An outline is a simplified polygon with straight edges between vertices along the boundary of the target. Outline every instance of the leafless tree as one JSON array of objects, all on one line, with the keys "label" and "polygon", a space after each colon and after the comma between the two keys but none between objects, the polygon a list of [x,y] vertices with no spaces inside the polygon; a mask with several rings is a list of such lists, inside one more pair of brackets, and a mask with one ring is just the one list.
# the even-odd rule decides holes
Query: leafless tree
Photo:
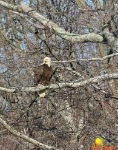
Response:
[{"label": "leafless tree", "polygon": [[[1,116],[0,119],[0,149],[3,150],[10,149],[14,150],[37,149],[60,149],[62,150],[67,149],[90,150],[96,137],[100,137],[104,140],[104,144],[118,147],[118,140],[117,136],[118,132],[118,4],[117,0],[93,0],[89,1],[71,0],[26,0],[10,0],[12,1],[1,0],[0,3],[0,109]],[[34,86],[33,75],[33,68],[40,64],[45,56],[51,57],[54,74],[52,78],[49,86]],[[39,93],[46,92],[45,98],[35,97],[35,92]]]}]

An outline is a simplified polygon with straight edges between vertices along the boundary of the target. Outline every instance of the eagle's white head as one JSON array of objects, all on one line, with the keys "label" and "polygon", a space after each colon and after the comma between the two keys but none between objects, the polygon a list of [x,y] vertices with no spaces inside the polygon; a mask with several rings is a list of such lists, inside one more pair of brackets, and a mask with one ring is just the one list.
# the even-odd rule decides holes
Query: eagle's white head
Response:
[{"label": "eagle's white head", "polygon": [[50,68],[51,64],[51,58],[49,57],[45,57],[43,61],[43,63],[48,65]]}]

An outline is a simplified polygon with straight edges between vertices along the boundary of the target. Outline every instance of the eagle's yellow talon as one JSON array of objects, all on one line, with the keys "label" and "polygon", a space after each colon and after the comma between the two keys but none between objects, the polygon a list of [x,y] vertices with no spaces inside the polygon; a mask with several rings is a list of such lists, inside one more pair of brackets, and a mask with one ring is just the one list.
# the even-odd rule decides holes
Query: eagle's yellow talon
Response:
[{"label": "eagle's yellow talon", "polygon": [[38,84],[38,88],[39,87],[43,86],[43,84]]},{"label": "eagle's yellow talon", "polygon": [[44,98],[46,94],[45,93],[41,93],[43,94],[40,94],[40,98]]}]

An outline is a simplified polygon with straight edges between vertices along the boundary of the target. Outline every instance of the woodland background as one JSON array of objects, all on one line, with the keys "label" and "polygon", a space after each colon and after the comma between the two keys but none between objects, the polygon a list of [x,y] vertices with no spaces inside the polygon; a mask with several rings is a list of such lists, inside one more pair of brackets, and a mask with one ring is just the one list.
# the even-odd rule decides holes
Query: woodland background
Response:
[{"label": "woodland background", "polygon": [[[103,138],[104,144],[108,146],[112,145],[118,147],[118,1],[116,0],[31,0],[1,0],[0,3],[0,150],[27,150],[52,149],[90,150],[96,137],[100,137]],[[43,90],[39,87],[34,87],[33,74],[33,68],[41,64],[45,56],[52,58],[52,66],[55,73],[52,79],[49,87],[43,87]],[[42,92],[46,92],[46,96],[43,98],[38,97],[34,103],[30,105],[35,98],[35,91]],[[23,135],[27,135],[26,139]],[[35,141],[30,139],[30,138],[35,139]]]}]

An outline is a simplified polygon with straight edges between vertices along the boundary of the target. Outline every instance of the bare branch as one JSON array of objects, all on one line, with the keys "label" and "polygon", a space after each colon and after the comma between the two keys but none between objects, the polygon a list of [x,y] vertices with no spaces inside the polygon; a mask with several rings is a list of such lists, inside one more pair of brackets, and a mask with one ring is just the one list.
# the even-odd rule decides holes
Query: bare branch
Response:
[{"label": "bare branch", "polygon": [[46,86],[40,85],[36,87],[22,87],[21,89],[15,88],[6,88],[0,87],[1,92],[2,91],[9,92],[11,93],[20,91],[23,92],[30,92],[43,91],[47,89],[55,89],[69,87],[78,88],[76,87],[81,87],[87,84],[100,82],[101,81],[113,79],[118,79],[118,73],[113,73],[115,74],[107,74],[99,76],[92,78],[79,82],[75,82],[67,83],[69,82],[65,83],[51,84],[50,86]]},{"label": "bare branch", "polygon": [[10,132],[14,135],[23,139],[30,143],[31,143],[36,146],[40,147],[41,149],[48,150],[52,149],[56,150],[60,150],[55,148],[56,147],[49,146],[39,142],[38,141],[31,138],[27,136],[22,133],[17,131],[12,128],[11,129],[11,125],[10,127],[1,117],[0,119],[0,123]]},{"label": "bare branch", "polygon": [[101,58],[97,58],[85,59],[77,59],[69,60],[65,61],[67,60],[63,61],[53,61],[51,62],[58,63],[67,63],[81,61],[88,61],[86,62],[91,61],[103,61],[109,58],[116,56],[118,56],[118,53],[113,53],[113,54],[106,56],[105,56]]},{"label": "bare branch", "polygon": [[40,14],[38,13],[34,10],[28,6],[24,4],[22,4],[18,6],[12,5],[7,3],[3,1],[0,1],[0,5],[10,10],[11,10],[21,13],[26,14],[31,17],[38,20],[40,22],[46,27],[47,27],[52,30],[52,29],[59,35],[63,38],[72,42],[75,43],[92,42],[101,42],[99,43],[103,42],[103,37],[101,35],[93,33],[81,35],[77,34],[72,34],[74,33],[67,32],[63,29],[58,26],[58,25],[46,18]]},{"label": "bare branch", "polygon": [[104,26],[103,30],[103,34],[105,37],[107,41],[107,44],[111,46],[114,52],[118,52],[118,38],[117,38],[113,35],[114,34],[110,32],[107,24],[106,26]]}]

